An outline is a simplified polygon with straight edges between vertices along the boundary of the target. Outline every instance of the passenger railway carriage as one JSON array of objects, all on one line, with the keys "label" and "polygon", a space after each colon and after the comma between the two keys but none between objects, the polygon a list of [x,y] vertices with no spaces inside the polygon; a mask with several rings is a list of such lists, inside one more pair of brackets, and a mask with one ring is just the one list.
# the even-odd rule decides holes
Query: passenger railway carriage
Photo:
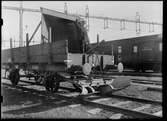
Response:
[{"label": "passenger railway carriage", "polygon": [[[97,52],[107,54],[114,55],[114,60],[115,64],[119,64],[117,63],[122,62],[125,68],[131,68],[137,70],[137,71],[142,70],[142,71],[149,70],[153,70],[156,72],[157,72],[161,71],[162,55],[162,36],[161,34],[158,34],[154,35],[150,35],[132,38],[124,39],[109,41],[106,42],[98,48],[96,50]],[[92,46],[92,47],[96,45],[96,43],[94,43],[90,45]]]}]

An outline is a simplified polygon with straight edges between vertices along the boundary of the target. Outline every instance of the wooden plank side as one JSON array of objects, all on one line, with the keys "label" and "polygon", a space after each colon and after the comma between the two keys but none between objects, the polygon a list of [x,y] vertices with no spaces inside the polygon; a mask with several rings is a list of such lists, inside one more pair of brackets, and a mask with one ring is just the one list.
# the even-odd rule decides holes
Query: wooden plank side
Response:
[{"label": "wooden plank side", "polygon": [[[34,45],[30,46],[29,52],[30,54],[30,63],[46,63],[48,62],[49,54],[48,55],[49,51],[49,44],[47,43],[43,44]],[[63,61],[67,59],[67,58],[65,46],[65,40],[60,40],[62,41],[58,41],[54,42],[51,46],[52,48],[52,52],[53,62],[65,62]],[[23,47],[19,48],[14,48],[12,49],[14,58],[14,62],[17,63],[26,63],[26,59],[27,53],[26,54],[27,49],[26,47]],[[2,53],[2,62],[8,62],[8,61],[11,57],[10,49],[6,50],[5,49]]]},{"label": "wooden plank side", "polygon": [[22,63],[26,62],[26,48],[24,47],[20,48],[13,48],[13,51],[14,63]]},{"label": "wooden plank side", "polygon": [[[49,53],[49,44],[48,43],[44,43],[46,44],[35,45],[31,47],[30,48],[30,55],[44,55]],[[65,40],[60,40],[62,41],[57,41],[53,43],[52,42],[51,48],[52,46],[52,53],[55,54],[65,54]]]},{"label": "wooden plank side", "polygon": [[[31,52],[30,59],[30,63],[47,63],[48,61],[48,54],[46,52],[45,50],[45,52],[46,54],[43,54],[35,55],[32,53]],[[14,62],[17,63],[26,63],[26,53],[25,55],[26,50],[26,48],[24,48],[24,50],[25,52],[21,52],[20,53],[19,49],[16,49],[13,51],[14,55]],[[65,54],[63,53],[65,53],[65,49],[63,50],[64,49],[60,49],[56,52],[52,52],[55,53],[51,56],[53,56],[53,62],[65,62],[63,61],[67,59],[67,55]],[[10,54],[10,50],[6,50],[1,53],[3,53],[2,56],[2,62],[8,62],[11,57]],[[33,52],[36,54],[38,53]]]},{"label": "wooden plank side", "polygon": [[41,44],[37,44],[39,45],[34,45],[30,46],[30,47],[29,51],[30,50],[29,54],[31,55],[29,56],[34,55],[41,55],[42,54],[41,49]]},{"label": "wooden plank side", "polygon": [[40,50],[41,48],[41,54],[44,55],[49,53],[49,48],[48,50],[49,44],[45,43],[46,44],[42,44]]},{"label": "wooden plank side", "polygon": [[[52,49],[51,48],[52,52],[50,53],[55,54],[65,54],[66,50],[65,49],[65,40],[60,40],[62,41],[57,41],[52,43],[51,47]],[[49,44],[47,43],[43,44],[41,46],[41,51],[42,55],[48,54],[49,52]]]},{"label": "wooden plank side", "polygon": [[15,56],[19,56],[17,57],[21,56],[26,55],[26,48],[25,47],[23,48],[14,48],[12,49],[14,57]]},{"label": "wooden plank side", "polygon": [[[31,61],[29,62],[34,63],[47,63],[48,61],[49,55],[32,55],[31,57]],[[67,59],[67,55],[63,54],[65,55],[61,54],[61,55],[56,54],[54,55],[53,56],[53,62],[55,63],[60,62],[58,63],[65,62],[63,61]]]},{"label": "wooden plank side", "polygon": [[11,56],[10,49],[5,49],[7,50],[2,50],[1,55],[1,59],[2,63],[6,63],[10,60]]},{"label": "wooden plank side", "polygon": [[55,54],[66,54],[66,40],[61,40],[59,41],[53,42],[52,47],[52,53]]},{"label": "wooden plank side", "polygon": [[16,55],[18,56],[14,56],[14,63],[25,63],[26,61],[26,56],[24,55],[18,55],[20,56]]},{"label": "wooden plank side", "polygon": [[67,60],[67,55],[66,54],[56,55],[58,54],[54,55],[53,56],[53,62],[64,62],[64,60]]},{"label": "wooden plank side", "polygon": [[31,63],[47,63],[48,61],[48,55],[31,55],[30,62]]}]

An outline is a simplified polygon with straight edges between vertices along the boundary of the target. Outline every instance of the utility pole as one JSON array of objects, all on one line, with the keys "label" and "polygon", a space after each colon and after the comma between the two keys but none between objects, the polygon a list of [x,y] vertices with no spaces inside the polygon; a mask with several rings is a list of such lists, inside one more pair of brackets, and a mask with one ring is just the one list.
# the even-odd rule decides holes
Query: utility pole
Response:
[{"label": "utility pole", "polygon": [[140,17],[139,12],[136,12],[136,34],[139,35],[141,31],[140,26]]},{"label": "utility pole", "polygon": [[[86,14],[84,15],[79,14],[78,16],[81,17],[85,17],[85,18],[87,22],[87,31],[89,31],[89,18],[94,19],[99,19],[104,20],[104,27],[106,26],[105,23],[106,22],[108,28],[108,23],[109,19],[111,21],[119,21],[121,25],[121,30],[125,30],[125,22],[130,23],[135,23],[136,25],[136,33],[139,34],[141,30],[140,25],[141,24],[148,24],[149,26],[149,31],[151,32],[155,31],[154,30],[154,26],[157,25],[162,26],[162,23],[153,22],[143,21],[140,20],[140,16],[137,12],[136,16],[136,20],[132,20],[119,18],[106,17],[98,16],[89,15],[89,9],[87,4],[86,9]],[[3,9],[14,10],[19,11],[19,45],[20,47],[23,46],[23,12],[40,12],[40,10],[38,9],[23,8],[22,1],[20,3],[20,7],[3,6]],[[65,2],[65,5],[64,10],[65,14],[69,14],[67,12],[67,5]],[[68,15],[76,16],[76,14],[70,14]],[[152,25],[152,31],[150,29]]]},{"label": "utility pole", "polygon": [[21,0],[20,3],[20,7],[13,7],[7,6],[3,6],[3,9],[14,10],[18,11],[19,13],[19,47],[22,47],[23,45],[23,13],[24,11],[31,12],[40,12],[40,10],[36,9],[23,8],[23,4]]},{"label": "utility pole", "polygon": [[87,24],[86,27],[87,31],[89,31],[89,9],[87,4],[86,9],[86,15],[85,13],[86,23]]},{"label": "utility pole", "polygon": [[65,1],[64,9],[64,13],[67,14],[68,14],[68,12],[67,9],[68,11],[67,7],[67,3]]},{"label": "utility pole", "polygon": [[19,25],[20,29],[19,30],[19,47],[22,47],[23,45],[23,5],[21,0],[20,4],[19,17],[19,22],[20,20]]}]

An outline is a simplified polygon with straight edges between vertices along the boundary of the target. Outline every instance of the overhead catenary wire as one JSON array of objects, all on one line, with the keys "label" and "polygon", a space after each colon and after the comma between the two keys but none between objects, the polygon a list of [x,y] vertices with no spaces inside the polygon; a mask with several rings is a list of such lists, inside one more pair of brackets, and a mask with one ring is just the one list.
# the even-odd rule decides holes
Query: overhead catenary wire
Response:
[{"label": "overhead catenary wire", "polygon": [[[143,21],[141,20],[139,15],[138,14],[139,18],[140,19],[133,20],[121,18],[108,17],[102,16],[97,16],[91,15],[89,14],[89,10],[88,5],[86,6],[85,15],[79,14],[77,15],[80,17],[84,17],[86,20],[86,25],[87,23],[86,27],[88,32],[90,29],[90,24],[89,19],[95,19],[104,20],[104,29],[108,29],[110,28],[109,25],[109,20],[111,25],[111,21],[116,21],[120,22],[121,26],[121,30],[125,30],[125,23],[126,23],[126,27],[127,25],[129,23],[136,23],[136,33],[140,33],[141,31],[140,25],[143,24],[147,24],[153,28],[151,29],[150,27],[149,32],[154,32],[155,28],[154,30],[155,25],[158,26],[162,26],[162,23],[154,22]],[[20,7],[4,6],[2,6],[3,9],[14,10],[19,11],[20,15],[20,23],[19,27],[20,29],[19,34],[20,32],[19,36],[19,40],[20,40],[19,46],[23,46],[21,45],[25,42],[23,42],[23,31],[21,26],[23,25],[23,12],[40,12],[40,10],[38,9],[24,8],[22,4],[22,2],[20,3]],[[76,14],[68,13],[67,8],[67,4],[65,1],[64,12],[64,13],[69,15],[76,16]],[[128,29],[126,28],[126,29],[127,31]],[[113,27],[112,29],[114,29]]]}]

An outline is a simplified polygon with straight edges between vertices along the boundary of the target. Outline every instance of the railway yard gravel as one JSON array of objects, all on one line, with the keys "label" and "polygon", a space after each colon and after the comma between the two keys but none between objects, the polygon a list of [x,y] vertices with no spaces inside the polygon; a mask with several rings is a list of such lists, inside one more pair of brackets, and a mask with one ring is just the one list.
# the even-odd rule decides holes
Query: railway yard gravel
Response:
[{"label": "railway yard gravel", "polygon": [[[105,119],[110,118],[113,113],[105,110],[101,110],[96,114],[91,113],[88,111],[94,109],[94,107],[92,107],[84,105],[79,105],[69,106],[74,104],[71,103],[73,102],[69,102],[57,98],[53,98],[40,95],[36,93],[31,94],[30,92],[25,92],[21,90],[17,90],[13,88],[7,87],[2,85],[3,104],[2,102],[1,105],[1,114],[2,118],[64,118],[81,118]],[[146,86],[131,85],[125,89],[115,92],[114,93],[114,94],[119,95],[132,96],[132,97],[148,99],[161,101],[162,99],[162,94],[161,92],[153,91],[148,91]],[[161,110],[161,108],[155,106],[153,109],[153,107],[142,110],[144,111],[151,112],[155,112]],[[42,90],[44,89],[43,87],[34,85],[32,85],[28,87],[31,88]],[[73,85],[65,82],[66,83],[61,83],[61,86],[74,88]],[[136,108],[136,107],[140,106],[140,103],[133,104],[132,107],[129,107],[125,105],[124,106],[128,108]],[[25,83],[19,82],[19,84],[21,84],[27,87],[27,86],[26,85]],[[122,115],[121,118],[128,118],[130,117]],[[108,101],[103,101],[103,103],[108,104],[106,103],[111,103],[111,101],[107,102]],[[112,100],[113,104],[117,100]],[[61,92],[64,93],[66,92]]]},{"label": "railway yard gravel", "polygon": [[145,86],[132,85],[130,86],[125,89],[115,92],[114,93],[114,94],[121,95],[129,96],[138,98],[142,98],[150,100],[158,101],[162,101],[162,93],[157,91],[151,91],[147,90],[147,87]]},{"label": "railway yard gravel", "polygon": [[72,108],[68,106],[72,104],[71,103],[64,100],[56,99],[49,99],[43,96],[41,96],[37,94],[31,94],[28,92],[24,92],[12,89],[8,89],[4,87],[3,88],[3,101],[1,109],[1,114],[2,118],[105,118],[103,115],[103,117],[96,115],[91,114],[87,112],[88,108],[91,108],[89,107],[81,106]]}]

